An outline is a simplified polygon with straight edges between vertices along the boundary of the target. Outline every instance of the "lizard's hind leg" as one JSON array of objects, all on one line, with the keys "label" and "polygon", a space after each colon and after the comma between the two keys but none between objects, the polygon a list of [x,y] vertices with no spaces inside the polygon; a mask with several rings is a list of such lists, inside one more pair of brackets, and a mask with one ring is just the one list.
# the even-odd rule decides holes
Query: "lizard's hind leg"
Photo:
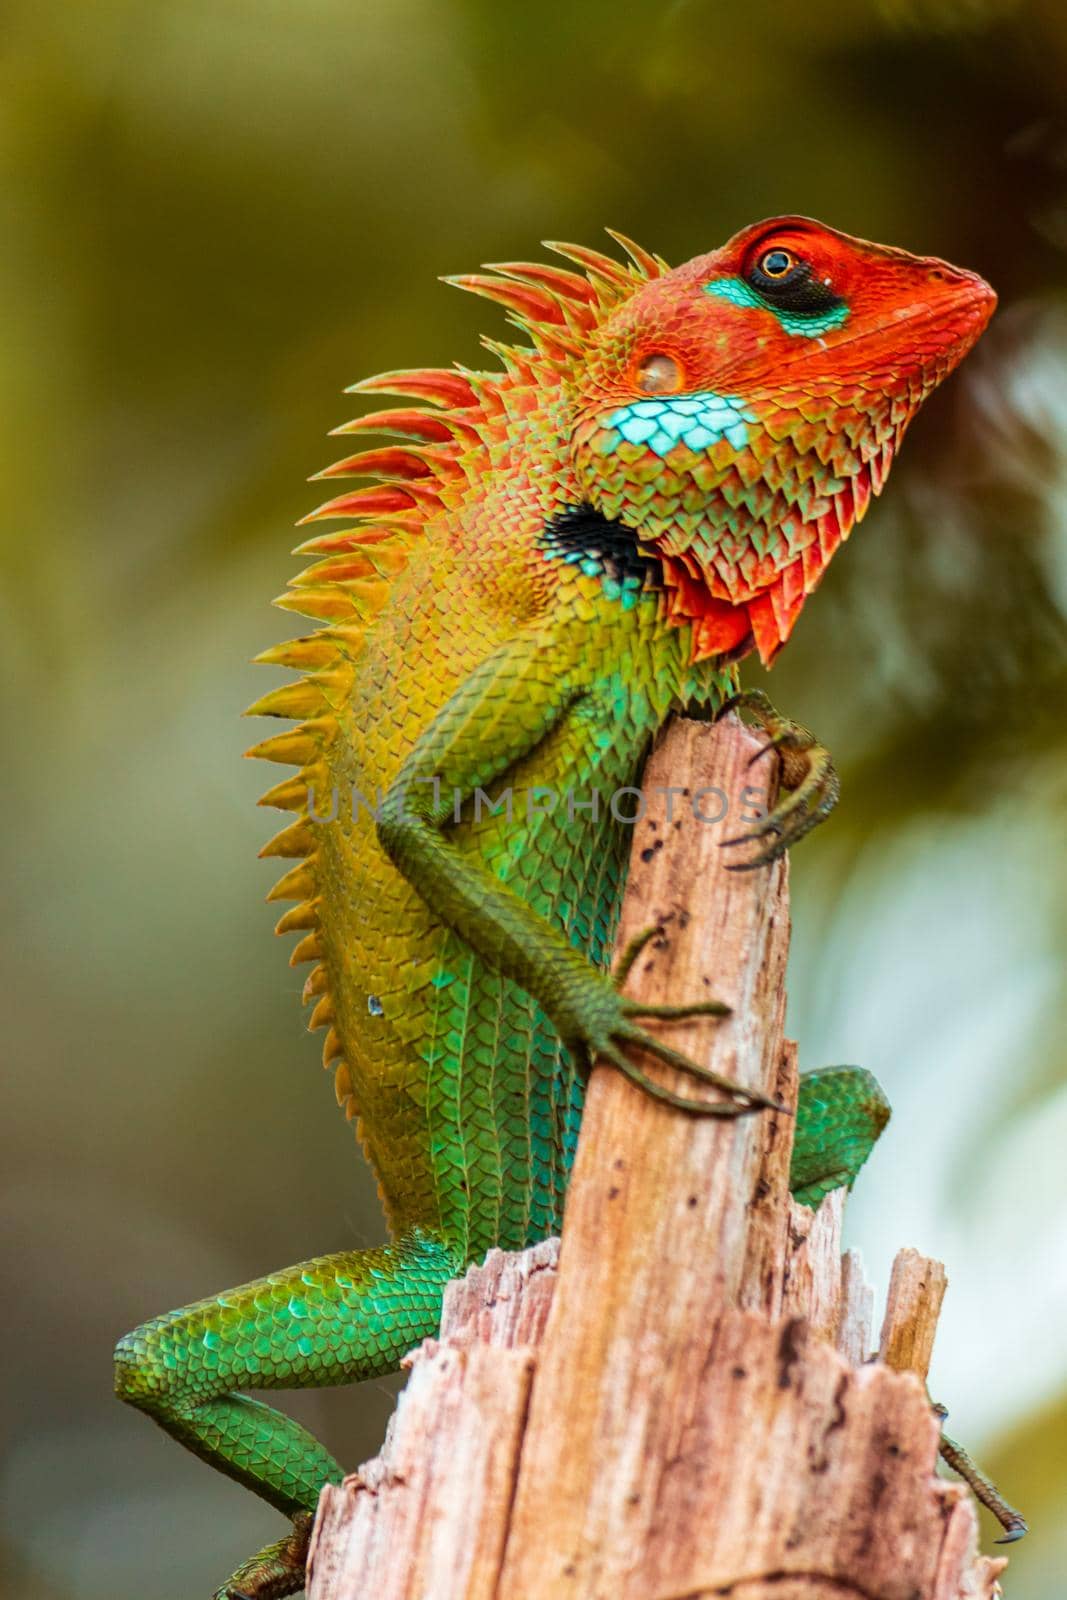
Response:
[{"label": "lizard's hind leg", "polygon": [[116,1349],[116,1391],[120,1398],[142,1409],[183,1445],[293,1518],[293,1532],[243,1564],[217,1594],[224,1600],[241,1595],[270,1600],[301,1590],[311,1518],[324,1483],[340,1481],[344,1470],[306,1429],[282,1413],[237,1391],[338,1385],[396,1371],[405,1352],[438,1330],[443,1287],[459,1268],[456,1256],[437,1240],[417,1233],[392,1246],[323,1256],[151,1320],[124,1337]]},{"label": "lizard's hind leg", "polygon": [[842,1186],[851,1187],[891,1115],[889,1103],[874,1074],[861,1067],[843,1066],[818,1069],[801,1074],[789,1187],[795,1199],[815,1210],[829,1191]]}]

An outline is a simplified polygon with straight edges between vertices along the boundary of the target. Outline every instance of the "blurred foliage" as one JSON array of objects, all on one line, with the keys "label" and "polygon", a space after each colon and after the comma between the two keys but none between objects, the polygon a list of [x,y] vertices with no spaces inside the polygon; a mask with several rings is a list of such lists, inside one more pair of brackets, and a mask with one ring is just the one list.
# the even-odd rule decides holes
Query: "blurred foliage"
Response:
[{"label": "blurred foliage", "polygon": [[[322,435],[345,417],[342,384],[379,368],[474,357],[487,310],[434,284],[435,274],[528,254],[540,236],[596,241],[606,222],[681,260],[759,216],[792,210],[983,270],[1002,294],[1002,311],[977,353],[917,423],[889,493],[833,568],[773,678],[774,698],[833,745],[846,792],[836,819],[797,854],[791,1017],[806,1061],[863,1060],[887,1082],[897,1114],[852,1203],[851,1230],[883,1286],[893,1248],[907,1242],[946,1258],[952,1280],[933,1381],[963,1437],[1031,1514],[1036,1530],[1011,1560],[1013,1600],[1052,1599],[1067,1561],[1067,1250],[1064,801],[1067,796],[1067,302],[1067,14],[1058,0],[809,0],[515,8],[484,0],[65,0],[9,0],[0,28],[0,164],[9,210],[0,280],[10,317],[0,365],[8,512],[0,538],[7,912],[0,935],[6,1147],[2,1191],[12,1345],[0,1503],[11,1590],[27,1600],[106,1600],[207,1591],[277,1520],[109,1398],[112,1339],[143,1316],[304,1256],[382,1236],[372,1183],[337,1116],[262,897],[272,874],[253,857],[270,824],[252,806],[263,779],[240,763],[239,708],[263,688],[246,659],[287,627],[265,604],[284,584],[290,525],[311,503],[302,479],[329,457]],[[387,1384],[291,1402],[350,1463],[375,1450],[390,1402]]]}]

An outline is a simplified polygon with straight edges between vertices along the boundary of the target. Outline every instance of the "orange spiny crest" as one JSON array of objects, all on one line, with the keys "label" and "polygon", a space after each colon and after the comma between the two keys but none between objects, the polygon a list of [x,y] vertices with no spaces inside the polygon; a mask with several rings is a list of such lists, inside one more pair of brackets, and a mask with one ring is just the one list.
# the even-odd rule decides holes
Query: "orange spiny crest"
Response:
[{"label": "orange spiny crest", "polygon": [[321,717],[307,720],[294,729],[273,736],[255,745],[245,752],[246,758],[271,760],[283,764],[303,768],[315,762],[333,734],[335,727],[333,717]]},{"label": "orange spiny crest", "polygon": [[471,420],[454,413],[442,414],[415,408],[388,408],[355,418],[330,430],[330,437],[350,435],[360,433],[372,433],[423,440],[428,443],[447,443],[474,430]]},{"label": "orange spiny crest", "polygon": [[[632,267],[600,253],[577,245],[551,244],[547,246],[584,267],[586,276],[539,263],[505,263],[488,265],[487,271],[496,275],[464,274],[445,277],[442,281],[504,305],[510,321],[532,340],[535,354],[559,365],[580,353],[582,337],[588,334],[603,313],[642,282],[661,274],[666,265],[622,235],[614,236],[631,257]],[[524,352],[501,346],[497,341],[481,341],[498,355],[508,376]]]},{"label": "orange spiny crest", "polygon": [[477,395],[467,376],[457,368],[447,369],[418,369],[398,370],[367,377],[346,388],[345,394],[384,393],[423,399],[439,406],[462,409],[477,404]]},{"label": "orange spiny crest", "polygon": [[324,581],[342,582],[347,579],[377,579],[393,580],[407,564],[407,549],[387,544],[362,547],[358,545],[329,553],[326,558],[314,563],[289,581],[294,588],[313,587]]},{"label": "orange spiny crest", "polygon": [[[312,1032],[322,1028],[329,1028],[336,1020],[335,1008],[331,996],[327,993],[323,993],[314,1008],[308,1021],[308,1031]],[[323,969],[314,969],[318,971]]]},{"label": "orange spiny crest", "polygon": [[482,341],[502,365],[498,372],[430,368],[388,372],[364,378],[345,392],[361,395],[392,394],[420,402],[372,411],[332,430],[335,435],[385,435],[401,442],[358,449],[316,474],[316,479],[366,478],[374,481],[323,502],[302,519],[302,524],[354,519],[354,525],[306,539],[297,552],[314,558],[275,603],[319,621],[318,631],[270,648],[256,657],[261,663],[292,668],[303,676],[261,697],[249,713],[293,719],[299,726],[256,744],[248,755],[297,767],[298,772],[270,788],[260,803],[292,814],[291,822],[263,847],[260,855],[294,862],[268,894],[268,900],[296,902],[277,922],[278,933],[301,932],[291,963],[316,962],[305,987],[305,999],[318,999],[309,1026],[329,1028],[323,1064],[338,1062],[337,1090],[350,1119],[358,1115],[337,1032],[320,934],[316,832],[309,815],[310,791],[323,792],[328,784],[328,751],[337,733],[337,712],[346,703],[367,623],[378,613],[431,518],[441,508],[444,486],[464,478],[491,432],[529,389],[532,399],[544,375],[572,361],[600,316],[643,278],[660,274],[662,263],[619,235],[633,268],[579,247],[559,247],[585,274],[548,264],[514,263],[446,280],[499,304],[532,345],[517,347],[491,338]]},{"label": "orange spiny crest", "polygon": [[361,523],[355,527],[314,536],[295,547],[291,553],[295,555],[341,553],[394,541],[398,550],[404,548],[411,536],[421,533],[422,523],[418,516],[408,517],[392,517],[382,523]]},{"label": "orange spiny crest", "polygon": [[300,776],[283,780],[264,793],[256,803],[260,806],[264,806],[285,811],[303,811],[307,800],[307,784]]},{"label": "orange spiny crest", "polygon": [[275,857],[289,859],[306,858],[314,852],[316,845],[315,837],[310,833],[307,818],[301,817],[279,832],[260,849],[259,858],[264,859]]},{"label": "orange spiny crest", "polygon": [[611,257],[589,247],[555,241],[543,241],[544,247],[582,267],[589,278],[601,304],[605,304],[605,288],[607,292],[606,303],[614,303],[623,294],[633,289],[636,283],[644,280],[645,275]]},{"label": "orange spiny crest", "polygon": [[318,481],[341,477],[380,477],[384,479],[422,479],[455,469],[452,460],[444,453],[430,449],[408,446],[389,446],[381,448],[363,450],[344,458],[313,474],[310,481]]},{"label": "orange spiny crest", "polygon": [[292,868],[279,879],[268,893],[267,898],[268,902],[287,900],[302,902],[314,898],[316,891],[315,877],[312,863],[305,861]]},{"label": "orange spiny crest", "polygon": [[[347,1121],[352,1121],[358,1118],[360,1114],[354,1091],[350,1072],[346,1063],[342,1061],[336,1068],[334,1081],[335,1093],[338,1105],[344,1112]],[[331,1057],[329,1061],[324,1061],[324,1065],[329,1066],[335,1057]]]},{"label": "orange spiny crest", "polygon": [[320,920],[317,900],[309,900],[292,907],[283,914],[276,925],[275,932],[280,935],[295,931],[317,929],[320,925]]},{"label": "orange spiny crest", "polygon": [[290,954],[289,965],[294,968],[308,961],[320,962],[324,953],[318,929],[309,933],[299,941]]},{"label": "orange spiny crest", "polygon": [[626,253],[641,276],[646,279],[658,278],[669,268],[664,259],[647,251],[641,246],[624,234],[609,227],[606,231]]},{"label": "orange spiny crest", "polygon": [[519,282],[504,276],[487,276],[479,274],[460,274],[441,277],[441,281],[495,302],[514,313],[522,324],[531,321],[563,324],[566,319],[565,309],[557,297],[539,286]]},{"label": "orange spiny crest", "polygon": [[247,708],[245,715],[278,717],[298,721],[321,714],[326,708],[322,693],[311,678],[302,678],[294,682],[285,684],[267,693]]},{"label": "orange spiny crest", "polygon": [[[485,263],[486,269],[504,276],[544,287],[556,297],[562,296],[564,300],[588,308],[594,307],[597,298],[596,292],[587,278],[549,263],[506,262],[502,263]],[[584,314],[592,320],[588,309]]]},{"label": "orange spiny crest", "polygon": [[276,597],[272,603],[280,609],[291,611],[324,623],[344,622],[350,620],[353,614],[353,604],[343,585],[332,585],[325,587],[299,589]]},{"label": "orange spiny crest", "polygon": [[415,485],[380,484],[376,486],[354,490],[328,500],[300,519],[298,527],[315,521],[356,516],[388,515],[393,512],[404,512],[417,504]]},{"label": "orange spiny crest", "polygon": [[270,646],[252,658],[255,664],[276,665],[304,670],[326,665],[333,659],[334,647],[331,641],[320,632]]}]

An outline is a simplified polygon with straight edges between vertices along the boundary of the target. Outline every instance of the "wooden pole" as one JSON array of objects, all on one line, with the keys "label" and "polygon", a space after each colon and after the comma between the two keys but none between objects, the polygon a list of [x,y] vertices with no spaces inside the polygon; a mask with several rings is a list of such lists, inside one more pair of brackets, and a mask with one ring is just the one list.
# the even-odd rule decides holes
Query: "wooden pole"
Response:
[{"label": "wooden pole", "polygon": [[[607,1067],[592,1074],[562,1236],[512,1257],[497,1251],[448,1291],[441,1335],[419,1349],[381,1456],[322,1497],[309,1563],[309,1600],[755,1600],[990,1600],[1005,1562],[976,1556],[977,1516],[965,1487],[935,1477],[938,1431],[923,1386],[944,1285],[944,1269],[910,1251],[898,1257],[877,1360],[869,1359],[873,1299],[855,1252],[841,1253],[842,1190],[811,1214],[787,1194],[792,1118],[768,1113],[729,1122],[691,1117],[653,1102]],[[736,827],[756,740],[733,720],[717,725],[677,722],[651,757],[645,774],[646,814],[636,826],[619,946],[650,923],[661,930],[632,970],[626,992],[651,1001],[720,997],[734,1008],[729,1019],[662,1024],[678,1048],[737,1080],[796,1104],[795,1048],[782,1038],[788,923],[786,865],[732,875],[718,841]],[[689,1095],[695,1084],[648,1059],[645,1070]],[[703,821],[722,807],[714,790],[728,797],[725,824]]]}]

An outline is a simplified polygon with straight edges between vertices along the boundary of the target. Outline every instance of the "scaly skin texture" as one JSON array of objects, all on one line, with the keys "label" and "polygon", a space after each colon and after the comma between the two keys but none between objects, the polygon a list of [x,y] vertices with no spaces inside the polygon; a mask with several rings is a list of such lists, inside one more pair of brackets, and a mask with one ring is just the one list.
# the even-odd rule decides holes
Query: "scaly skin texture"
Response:
[{"label": "scaly skin texture", "polygon": [[[590,1062],[600,1056],[652,1092],[627,1054],[638,1041],[668,1060],[606,968],[623,888],[628,832],[609,812],[609,796],[636,783],[652,736],[676,710],[715,715],[736,693],[736,661],[752,648],[771,661],[837,547],[883,485],[895,448],[920,403],[977,339],[995,300],[982,280],[941,263],[858,241],[800,218],[747,228],[721,249],[675,270],[624,239],[629,265],[578,247],[553,247],[585,271],[522,263],[453,282],[502,303],[530,337],[529,347],[492,346],[502,365],[494,374],[436,370],[389,374],[355,386],[429,402],[366,415],[337,431],[394,440],[341,461],[321,476],[378,479],[326,502],[307,521],[346,523],[300,547],[317,559],[278,603],[323,625],[260,658],[304,674],[251,709],[298,722],[250,753],[298,768],[264,798],[296,818],[263,852],[295,861],[271,897],[295,902],[278,927],[303,935],[292,960],[314,962],[306,990],[343,1105],[378,1176],[393,1245],[319,1258],[147,1323],[119,1343],[118,1390],[184,1444],[294,1518],[293,1533],[239,1568],[220,1595],[282,1596],[300,1587],[309,1511],[341,1469],[301,1426],[237,1391],[343,1383],[395,1369],[404,1351],[437,1329],[443,1284],[491,1247],[518,1248],[559,1230]],[[804,1079],[798,1116],[793,1190],[808,1203],[855,1177],[889,1112],[871,1075],[836,1068]],[[750,705],[782,752],[786,794],[735,864],[755,868],[804,832],[833,805],[837,786],[825,751],[757,697]],[[728,1117],[758,1110],[757,1097],[725,1083],[700,1110]],[[682,1015],[711,1008],[666,995]]]}]

